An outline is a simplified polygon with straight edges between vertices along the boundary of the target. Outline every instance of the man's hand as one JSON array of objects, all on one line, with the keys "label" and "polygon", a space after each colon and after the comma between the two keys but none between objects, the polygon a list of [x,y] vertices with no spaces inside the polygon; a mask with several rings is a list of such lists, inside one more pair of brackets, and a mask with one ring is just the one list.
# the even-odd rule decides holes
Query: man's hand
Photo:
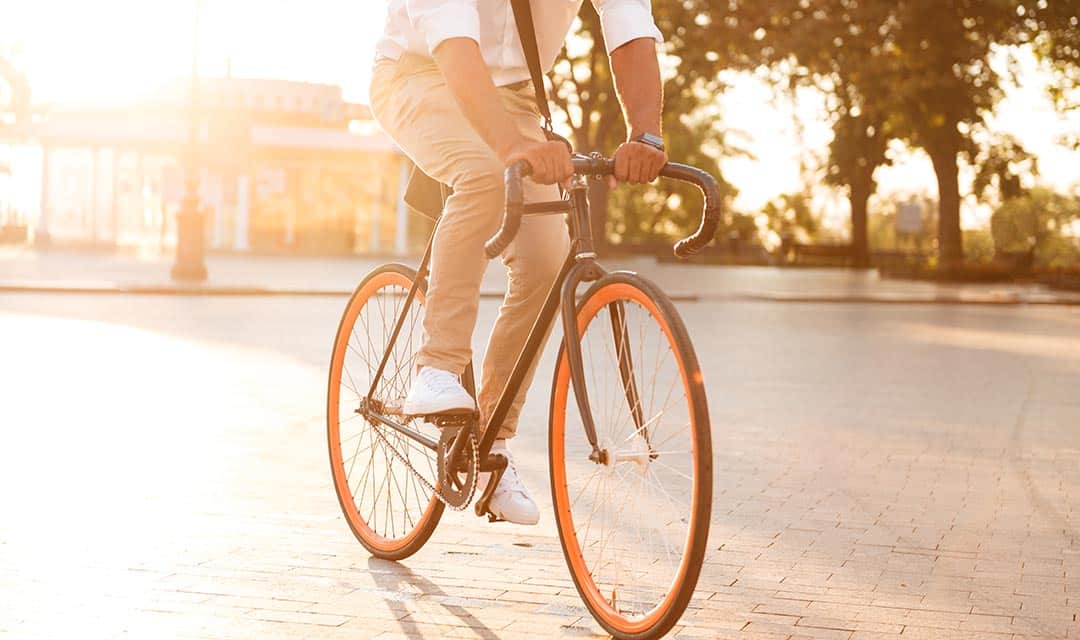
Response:
[{"label": "man's hand", "polygon": [[505,157],[504,163],[509,166],[520,160],[526,160],[533,169],[532,179],[541,184],[548,184],[561,183],[569,179],[573,174],[573,167],[569,150],[565,144],[559,141],[550,141],[538,142],[530,140],[524,140],[513,148]]},{"label": "man's hand", "polygon": [[[651,38],[638,38],[625,43],[611,52],[610,59],[618,97],[623,109],[630,140],[643,132],[661,136],[662,86],[655,41]],[[636,184],[647,183],[655,180],[667,159],[666,153],[645,143],[629,141],[619,147],[615,154],[615,180]]]},{"label": "man's hand", "polygon": [[620,182],[627,182],[633,184],[642,184],[651,182],[657,178],[661,170],[668,160],[667,153],[645,143],[630,141],[620,145],[614,156],[615,163],[614,172],[614,178]]}]

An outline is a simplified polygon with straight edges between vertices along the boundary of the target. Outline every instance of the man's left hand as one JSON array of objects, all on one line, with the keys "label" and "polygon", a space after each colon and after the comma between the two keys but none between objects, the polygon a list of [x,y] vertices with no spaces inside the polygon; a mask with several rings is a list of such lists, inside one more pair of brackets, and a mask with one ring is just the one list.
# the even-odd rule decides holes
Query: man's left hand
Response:
[{"label": "man's left hand", "polygon": [[614,157],[615,162],[614,177],[618,182],[625,182],[633,184],[642,184],[651,182],[657,178],[668,158],[665,152],[642,142],[629,141],[621,145],[616,151]]}]

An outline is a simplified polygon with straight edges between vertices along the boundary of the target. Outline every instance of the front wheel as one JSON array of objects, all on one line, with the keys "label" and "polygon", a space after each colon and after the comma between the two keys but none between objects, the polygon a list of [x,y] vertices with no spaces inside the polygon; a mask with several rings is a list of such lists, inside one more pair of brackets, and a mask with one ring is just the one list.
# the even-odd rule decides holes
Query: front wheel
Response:
[{"label": "front wheel", "polygon": [[598,439],[595,452],[583,428],[565,347],[561,350],[555,370],[549,429],[552,495],[561,543],[574,582],[585,604],[603,628],[617,638],[637,640],[662,636],[678,621],[691,598],[699,576],[708,534],[712,495],[711,438],[705,391],[698,362],[682,321],[667,296],[651,283],[627,272],[607,275],[590,288],[576,309],[585,385]]}]

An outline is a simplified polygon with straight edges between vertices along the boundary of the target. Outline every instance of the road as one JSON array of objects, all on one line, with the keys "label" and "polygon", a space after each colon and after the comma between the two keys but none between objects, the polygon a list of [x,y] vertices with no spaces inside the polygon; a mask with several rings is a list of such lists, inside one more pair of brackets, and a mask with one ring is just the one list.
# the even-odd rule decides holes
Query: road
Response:
[{"label": "road", "polygon": [[[344,297],[268,298],[7,294],[0,301],[0,637],[69,637],[499,638],[600,635],[569,581],[550,513],[545,452],[547,389],[531,394],[516,447],[519,467],[541,503],[541,526],[489,525],[472,516],[449,513],[426,548],[401,565],[369,559],[341,518],[329,479],[324,438],[325,367]],[[1075,637],[1080,549],[1075,522],[1080,496],[1080,307],[800,304],[713,301],[680,304],[703,364],[713,423],[716,479],[710,547],[697,594],[675,635],[684,638],[841,638],[852,639]],[[494,317],[496,301],[484,300],[476,337],[478,351]],[[553,353],[549,349],[536,379],[549,380]]]}]

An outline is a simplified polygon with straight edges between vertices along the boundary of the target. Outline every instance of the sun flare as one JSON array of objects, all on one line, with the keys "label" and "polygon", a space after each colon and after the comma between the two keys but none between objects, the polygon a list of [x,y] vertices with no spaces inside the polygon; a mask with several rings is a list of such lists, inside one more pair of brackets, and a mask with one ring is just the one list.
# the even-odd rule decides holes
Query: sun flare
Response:
[{"label": "sun flare", "polygon": [[340,84],[354,97],[366,94],[366,72],[385,11],[385,3],[315,0],[301,4],[279,0],[103,0],[91,4],[75,0],[0,0],[0,15],[5,16],[0,31],[0,50],[11,49],[31,79],[36,102],[125,103],[151,93],[169,81],[190,74],[196,2],[199,6],[198,51],[200,73],[219,76],[229,72],[239,76],[280,78]]}]

